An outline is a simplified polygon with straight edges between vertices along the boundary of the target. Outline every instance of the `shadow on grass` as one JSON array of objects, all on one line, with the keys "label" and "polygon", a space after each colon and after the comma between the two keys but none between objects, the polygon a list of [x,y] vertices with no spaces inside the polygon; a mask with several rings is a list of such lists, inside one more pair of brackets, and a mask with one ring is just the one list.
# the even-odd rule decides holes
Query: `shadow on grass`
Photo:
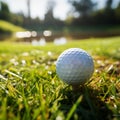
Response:
[{"label": "shadow on grass", "polygon": [[70,87],[68,87],[62,91],[64,95],[64,99],[61,101],[60,102],[61,106],[60,109],[65,112],[63,113],[67,116],[69,112],[72,107],[76,102],[76,101],[80,96],[84,96],[82,98],[82,100],[79,105],[78,105],[76,110],[74,112],[70,120],[99,120],[108,120],[112,119],[112,111],[109,109],[108,108],[106,104],[99,98],[98,93],[100,91],[94,90],[90,87],[84,86],[85,87],[81,87],[77,92],[72,90]]}]

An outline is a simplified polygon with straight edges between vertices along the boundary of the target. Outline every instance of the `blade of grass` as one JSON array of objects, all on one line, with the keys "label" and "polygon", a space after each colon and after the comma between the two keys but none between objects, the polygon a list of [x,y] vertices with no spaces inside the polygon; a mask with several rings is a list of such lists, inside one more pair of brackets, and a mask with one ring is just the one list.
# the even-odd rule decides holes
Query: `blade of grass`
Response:
[{"label": "blade of grass", "polygon": [[2,103],[0,115],[0,120],[7,120],[7,98],[4,98]]},{"label": "blade of grass", "polygon": [[18,75],[10,71],[6,70],[5,71],[5,72],[11,75],[20,79],[21,79],[23,78]]},{"label": "blade of grass", "polygon": [[81,102],[83,97],[81,95],[77,100],[76,102],[72,107],[67,115],[66,120],[70,120],[70,119],[75,111],[77,107],[80,103]]},{"label": "blade of grass", "polygon": [[4,77],[4,76],[0,74],[0,78],[6,81],[8,80],[8,79]]},{"label": "blade of grass", "polygon": [[40,105],[40,109],[38,109],[38,112],[41,113],[41,118],[42,120],[46,120],[46,111],[45,106],[46,108],[45,103],[45,101],[43,97],[43,87],[41,83],[40,86],[37,84],[36,83],[36,87],[39,93],[39,99]]},{"label": "blade of grass", "polygon": [[97,115],[96,117],[96,113],[94,109],[94,105],[91,99],[90,100],[90,96],[87,88],[85,89],[85,93],[86,91],[85,95],[87,102],[91,110],[92,116],[93,114],[94,119],[96,119]]},{"label": "blade of grass", "polygon": [[30,119],[30,110],[27,98],[25,95],[25,92],[23,87],[22,89],[22,95],[25,108],[25,113],[23,117],[25,119]]}]

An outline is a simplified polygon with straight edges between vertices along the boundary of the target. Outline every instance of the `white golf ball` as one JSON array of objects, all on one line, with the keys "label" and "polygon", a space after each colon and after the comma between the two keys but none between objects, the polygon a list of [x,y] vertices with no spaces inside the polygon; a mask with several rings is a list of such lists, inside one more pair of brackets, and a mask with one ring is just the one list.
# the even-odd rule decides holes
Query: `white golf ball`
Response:
[{"label": "white golf ball", "polygon": [[58,57],[56,65],[56,71],[59,77],[60,78],[65,82],[71,85],[77,85],[84,84],[85,82],[89,80],[92,75],[94,71],[94,65],[92,57],[85,51],[81,49],[77,48],[71,48],[66,50]]}]

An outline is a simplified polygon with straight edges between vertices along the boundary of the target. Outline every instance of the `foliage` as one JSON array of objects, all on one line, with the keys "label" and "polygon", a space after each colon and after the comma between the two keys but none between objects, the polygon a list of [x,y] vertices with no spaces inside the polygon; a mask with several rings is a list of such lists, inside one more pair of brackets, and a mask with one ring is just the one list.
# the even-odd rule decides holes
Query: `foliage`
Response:
[{"label": "foliage", "polygon": [[[107,0],[106,3],[105,7],[101,9],[97,9],[96,7],[98,3],[91,0],[68,0],[69,4],[70,4],[73,6],[74,10],[72,8],[70,12],[71,13],[65,21],[62,21],[54,17],[53,12],[55,4],[53,1],[49,1],[48,4],[47,8],[48,8],[45,15],[45,19],[43,20],[37,17],[36,18],[32,18],[28,16],[25,16],[24,13],[18,13],[14,14],[9,11],[9,8],[6,3],[2,2],[2,8],[0,11],[0,19],[3,19],[8,21],[16,25],[18,25],[30,30],[42,31],[46,29],[50,29],[55,30],[59,28],[61,30],[65,27],[73,26],[77,27],[84,26],[93,26],[98,25],[102,26],[107,25],[120,25],[120,2],[116,8],[114,8],[112,7],[113,3],[113,0]],[[76,11],[78,16],[76,16],[75,17]],[[28,7],[29,9],[29,5],[28,3]],[[31,2],[29,0],[27,1]],[[29,12],[30,14],[30,11]]]},{"label": "foliage", "polygon": [[[120,36],[115,38],[97,39],[92,38],[87,40],[81,41],[69,41],[66,45],[56,46],[52,43],[48,43],[45,47],[39,46],[32,46],[28,44],[12,43],[1,42],[0,45],[0,119],[3,120],[7,119],[8,120],[14,119],[21,120],[48,120],[71,120],[96,120],[94,119],[100,120],[104,118],[104,120],[115,120],[119,119],[120,111],[120,60]],[[60,80],[56,74],[55,65],[57,58],[62,51],[71,47],[78,47],[84,49],[91,54],[94,60],[95,66],[95,70],[94,74],[90,80],[77,91],[73,91],[72,87],[64,83]]]},{"label": "foliage", "polygon": [[23,19],[19,13],[15,14],[10,12],[8,5],[4,2],[0,2],[1,6],[0,13],[0,20],[4,20],[12,23],[18,25],[22,25]]},{"label": "foliage", "polygon": [[112,9],[112,6],[113,0],[107,0],[106,5],[106,7],[104,8],[108,9]]},{"label": "foliage", "polygon": [[21,13],[16,13],[18,14],[12,13],[11,12],[11,17],[12,19],[8,22],[12,22],[10,23],[14,24],[18,26],[22,26],[23,24],[23,15],[22,17]]},{"label": "foliage", "polygon": [[115,14],[116,22],[119,23],[120,21],[120,13],[119,15],[120,11],[120,2],[115,10]]},{"label": "foliage", "polygon": [[7,4],[3,2],[0,2],[1,7],[0,10],[0,19],[8,21],[11,19],[11,15],[9,14],[11,14],[9,8]]},{"label": "foliage", "polygon": [[96,4],[94,3],[90,0],[77,0],[71,1],[73,0],[69,1],[71,2],[77,12],[82,16],[86,16],[90,14]]}]

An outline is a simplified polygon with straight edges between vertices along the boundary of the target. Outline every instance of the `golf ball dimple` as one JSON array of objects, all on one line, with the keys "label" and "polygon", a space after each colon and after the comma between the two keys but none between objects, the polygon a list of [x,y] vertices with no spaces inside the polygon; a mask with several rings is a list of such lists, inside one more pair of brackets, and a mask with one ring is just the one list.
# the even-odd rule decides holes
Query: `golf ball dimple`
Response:
[{"label": "golf ball dimple", "polygon": [[65,50],[58,58],[56,64],[56,71],[59,77],[60,78],[65,82],[72,85],[79,85],[84,83],[89,80],[92,75],[94,71],[94,65],[92,57],[85,51],[79,48],[72,48]]}]

